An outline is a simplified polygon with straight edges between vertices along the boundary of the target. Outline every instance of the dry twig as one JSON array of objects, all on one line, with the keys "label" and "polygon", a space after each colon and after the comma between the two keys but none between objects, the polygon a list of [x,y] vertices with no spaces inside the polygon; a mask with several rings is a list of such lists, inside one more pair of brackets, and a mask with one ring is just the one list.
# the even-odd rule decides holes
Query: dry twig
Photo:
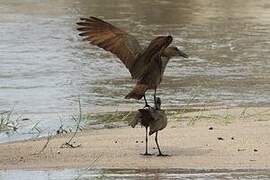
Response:
[{"label": "dry twig", "polygon": [[80,124],[82,120],[82,116],[81,105],[80,98],[78,98],[79,110],[79,118],[77,118],[74,116],[72,116],[72,118],[76,123],[76,129],[74,133],[69,140],[60,146],[62,148],[68,147],[69,148],[76,148],[81,146],[81,144],[77,145],[73,145],[72,142],[72,141],[76,135],[79,130],[81,130],[80,125]]}]

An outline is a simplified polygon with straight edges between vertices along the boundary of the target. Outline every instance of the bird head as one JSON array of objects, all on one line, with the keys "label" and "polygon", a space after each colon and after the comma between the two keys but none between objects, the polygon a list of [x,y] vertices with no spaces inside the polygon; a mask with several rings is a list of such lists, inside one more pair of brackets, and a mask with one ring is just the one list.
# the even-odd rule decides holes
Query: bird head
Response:
[{"label": "bird head", "polygon": [[175,46],[171,46],[165,49],[163,54],[168,57],[179,56],[186,58],[188,58],[188,55],[183,52],[178,48]]},{"label": "bird head", "polygon": [[158,110],[162,109],[161,108],[161,101],[160,97],[156,97],[155,109]]}]

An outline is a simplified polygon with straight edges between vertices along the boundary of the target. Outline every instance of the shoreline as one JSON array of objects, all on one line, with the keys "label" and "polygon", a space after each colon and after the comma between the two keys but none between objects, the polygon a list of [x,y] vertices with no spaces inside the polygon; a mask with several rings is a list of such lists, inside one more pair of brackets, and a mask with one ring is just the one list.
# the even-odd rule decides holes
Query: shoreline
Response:
[{"label": "shoreline", "polygon": [[79,133],[74,140],[76,144],[82,144],[77,148],[60,148],[61,145],[67,141],[72,134],[64,134],[55,136],[50,139],[46,148],[42,152],[37,154],[44,146],[47,142],[47,138],[34,139],[0,144],[0,170],[19,169],[32,170],[77,168],[102,169],[179,169],[255,169],[259,170],[266,169],[270,169],[270,158],[268,153],[270,152],[270,135],[269,131],[270,127],[270,107],[264,107],[256,108],[246,108],[216,109],[207,111],[191,112],[170,115],[167,128],[159,132],[159,142],[162,152],[171,156],[163,157],[158,157],[154,142],[154,135],[149,138],[149,149],[150,153],[156,153],[152,156],[143,156],[139,154],[144,152],[145,145],[144,142],[145,129],[138,126],[134,129],[130,127],[124,127],[109,129],[89,129]]}]

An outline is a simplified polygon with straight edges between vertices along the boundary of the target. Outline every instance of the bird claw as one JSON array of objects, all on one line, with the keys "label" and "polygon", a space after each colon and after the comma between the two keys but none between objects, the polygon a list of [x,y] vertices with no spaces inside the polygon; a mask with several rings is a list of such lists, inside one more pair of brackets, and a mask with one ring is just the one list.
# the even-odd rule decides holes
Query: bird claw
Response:
[{"label": "bird claw", "polygon": [[154,155],[149,153],[145,153],[140,155],[146,156],[150,156]]},{"label": "bird claw", "polygon": [[171,156],[167,154],[163,154],[161,153],[156,156],[159,156],[166,157]]},{"label": "bird claw", "polygon": [[143,107],[146,108],[150,108],[151,106],[147,104]]}]

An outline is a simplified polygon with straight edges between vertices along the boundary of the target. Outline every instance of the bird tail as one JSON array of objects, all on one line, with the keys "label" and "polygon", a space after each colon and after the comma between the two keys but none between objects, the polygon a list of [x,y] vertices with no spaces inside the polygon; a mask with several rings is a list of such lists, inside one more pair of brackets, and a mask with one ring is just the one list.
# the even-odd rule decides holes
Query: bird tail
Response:
[{"label": "bird tail", "polygon": [[133,89],[129,94],[125,96],[125,99],[131,99],[131,98],[139,100],[140,99],[144,96],[145,93],[148,88],[148,86],[143,84],[136,84],[136,85]]}]

